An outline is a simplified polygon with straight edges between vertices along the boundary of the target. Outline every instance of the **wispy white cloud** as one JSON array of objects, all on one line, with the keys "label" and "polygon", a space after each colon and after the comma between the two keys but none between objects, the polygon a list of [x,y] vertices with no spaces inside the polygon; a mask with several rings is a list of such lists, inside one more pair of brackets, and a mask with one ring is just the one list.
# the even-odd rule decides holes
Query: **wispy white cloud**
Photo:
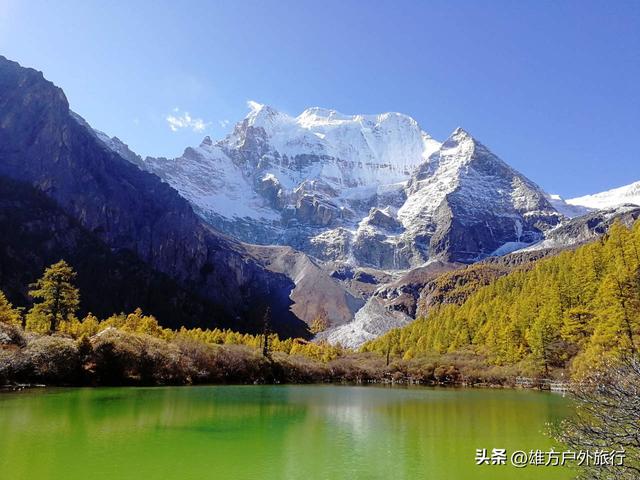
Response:
[{"label": "wispy white cloud", "polygon": [[212,123],[206,122],[201,118],[192,117],[188,112],[180,112],[180,108],[175,107],[172,114],[168,114],[165,118],[170,129],[174,132],[183,129],[190,129],[195,132],[202,132]]},{"label": "wispy white cloud", "polygon": [[227,119],[223,119],[225,120],[221,120],[218,122],[221,128],[226,128],[230,123],[231,122]]}]

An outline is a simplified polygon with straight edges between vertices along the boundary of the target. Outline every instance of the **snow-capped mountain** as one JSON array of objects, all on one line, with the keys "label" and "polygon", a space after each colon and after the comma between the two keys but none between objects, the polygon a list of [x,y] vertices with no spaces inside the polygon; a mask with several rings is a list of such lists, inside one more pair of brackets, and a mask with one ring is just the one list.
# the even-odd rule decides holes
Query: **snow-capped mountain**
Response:
[{"label": "snow-capped mountain", "polygon": [[569,218],[573,218],[583,216],[596,210],[609,210],[624,205],[636,205],[640,206],[640,181],[628,185],[603,192],[583,196],[565,200],[559,195],[552,194],[548,196],[548,200],[559,213]]},{"label": "snow-capped mountain", "polygon": [[591,209],[583,206],[577,205],[571,205],[564,199],[560,195],[554,194],[549,194],[547,198],[551,204],[557,211],[563,215],[568,218],[573,218],[581,216],[590,213]]},{"label": "snow-capped mountain", "polygon": [[[398,113],[371,115],[344,115],[333,110],[310,107],[295,118],[268,106],[249,102],[250,112],[227,137],[215,143],[207,136],[198,147],[188,147],[179,159],[142,158],[118,151],[122,155],[165,180],[193,204],[197,212],[213,226],[242,240],[254,243],[290,245],[320,259],[388,269],[406,269],[436,258],[470,263],[493,253],[504,253],[539,240],[544,232],[558,223],[560,216],[539,187],[511,168],[465,131],[459,128],[442,144],[422,130],[414,118]],[[121,150],[120,142],[105,139],[107,146]]]},{"label": "snow-capped mountain", "polygon": [[[398,113],[387,113],[379,115],[343,115],[335,111],[316,107],[308,109],[295,118],[277,111],[271,107],[253,102],[248,102],[251,110],[245,119],[237,125],[232,134],[219,143],[233,158],[235,152],[253,155],[257,153],[263,162],[270,161],[272,173],[288,188],[293,188],[306,178],[324,179],[331,187],[338,189],[360,187],[382,182],[389,183],[404,181],[415,167],[441,146],[420,128],[414,119]],[[253,158],[246,158],[251,174],[256,165],[251,165]],[[316,162],[308,157],[317,157]]]},{"label": "snow-capped mountain", "polygon": [[640,205],[640,180],[631,184],[603,192],[570,199],[565,202],[570,205],[584,207],[588,209],[606,209],[626,204]]},{"label": "snow-capped mountain", "polygon": [[433,231],[429,246],[429,258],[437,257],[449,260],[469,263],[501,250],[502,254],[538,240],[544,232],[559,222],[560,216],[547,200],[547,195],[535,184],[511,168],[465,131],[458,128],[453,133],[431,157],[416,170],[406,189],[408,195],[407,200],[399,210],[398,215],[410,238],[419,238],[426,232]]},{"label": "snow-capped mountain", "polygon": [[[408,275],[432,265],[442,269],[524,249],[561,248],[596,237],[620,214],[634,219],[637,212],[590,213],[594,207],[549,194],[509,166],[463,129],[457,129],[442,143],[433,138],[408,116],[397,113],[374,115],[344,115],[332,110],[311,107],[295,117],[250,101],[250,112],[227,137],[217,142],[206,136],[199,146],[187,148],[178,159],[139,157],[117,139],[96,131],[96,136],[122,157],[159,176],[189,200],[198,214],[217,229],[248,242],[266,245],[288,245],[321,261],[312,261],[302,254],[271,247],[252,247],[265,266],[290,276],[296,287],[294,291],[296,310],[309,324],[321,309],[331,314],[331,329],[318,336],[331,342],[354,346],[411,320],[411,314],[391,305],[396,300],[386,298],[387,284],[366,272],[386,270],[383,275]],[[631,186],[613,195],[619,203],[633,202],[635,192]],[[319,299],[319,290],[335,292],[330,296],[341,300],[334,305]],[[343,278],[342,271],[360,272]]]}]

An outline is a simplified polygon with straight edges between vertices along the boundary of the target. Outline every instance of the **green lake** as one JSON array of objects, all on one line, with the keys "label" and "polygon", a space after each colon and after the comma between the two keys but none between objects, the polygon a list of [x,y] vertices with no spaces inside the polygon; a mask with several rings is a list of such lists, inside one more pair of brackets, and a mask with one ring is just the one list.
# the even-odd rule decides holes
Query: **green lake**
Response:
[{"label": "green lake", "polygon": [[557,394],[533,391],[481,389],[321,386],[232,386],[147,388],[49,389],[0,394],[0,478],[8,480],[116,480],[301,479],[305,480],[322,479],[524,479],[573,478],[570,469],[530,466],[520,469],[507,465],[475,465],[476,448],[504,448],[508,451],[547,450],[553,445],[544,434],[546,424],[571,414],[568,400]]}]

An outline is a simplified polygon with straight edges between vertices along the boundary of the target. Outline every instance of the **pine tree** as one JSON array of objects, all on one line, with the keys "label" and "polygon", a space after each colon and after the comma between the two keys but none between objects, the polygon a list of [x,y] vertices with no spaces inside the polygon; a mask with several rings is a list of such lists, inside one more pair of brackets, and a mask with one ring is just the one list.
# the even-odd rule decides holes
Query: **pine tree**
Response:
[{"label": "pine tree", "polygon": [[72,284],[77,274],[63,259],[47,268],[42,276],[38,281],[31,285],[30,296],[37,300],[30,312],[34,317],[42,317],[47,321],[49,328],[49,333],[55,332],[60,322],[70,320],[74,317],[79,307],[80,297],[78,289]]},{"label": "pine tree", "polygon": [[564,322],[560,332],[563,339],[578,346],[582,346],[592,333],[593,329],[591,325],[594,315],[589,309],[581,306],[577,306],[567,310],[565,313]]},{"label": "pine tree", "polygon": [[316,316],[312,322],[310,326],[310,332],[315,335],[325,330],[329,327],[330,323],[328,319],[327,313],[325,309],[321,308]]},{"label": "pine tree", "polygon": [[[640,352],[640,220],[631,230],[617,221],[603,238],[573,251],[567,251],[519,268],[473,291],[459,303],[436,305],[429,310],[428,315],[401,329],[399,344],[395,345],[389,333],[364,345],[362,351],[376,351],[384,357],[393,345],[392,353],[409,358],[471,350],[486,357],[489,362],[501,365],[524,362],[528,365],[536,365],[540,373],[550,373],[554,368],[570,366],[574,372],[586,372],[608,358]],[[444,274],[454,279],[457,273]]]},{"label": "pine tree", "polygon": [[387,334],[386,357],[386,365],[389,366],[390,362],[390,357],[392,353],[398,346],[400,342],[400,333],[399,329],[393,329]]},{"label": "pine tree", "polygon": [[15,325],[20,325],[22,320],[21,315],[19,310],[13,307],[13,305],[9,302],[4,293],[0,290],[0,321],[3,322]]}]

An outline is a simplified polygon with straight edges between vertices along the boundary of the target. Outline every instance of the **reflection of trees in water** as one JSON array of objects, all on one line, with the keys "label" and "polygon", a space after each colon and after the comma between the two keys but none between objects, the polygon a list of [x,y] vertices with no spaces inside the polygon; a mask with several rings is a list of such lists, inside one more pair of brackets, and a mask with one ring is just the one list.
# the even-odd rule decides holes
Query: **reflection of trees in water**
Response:
[{"label": "reflection of trees in water", "polygon": [[33,431],[34,427],[43,435],[66,436],[85,433],[91,434],[93,429],[104,435],[110,432],[125,432],[133,429],[137,432],[152,429],[188,429],[213,433],[217,428],[226,430],[246,428],[249,423],[263,423],[265,419],[271,422],[284,424],[300,421],[306,413],[302,404],[293,405],[286,402],[286,397],[279,393],[274,395],[266,391],[269,387],[217,387],[82,389],[62,391],[58,393],[25,393],[5,398],[5,409],[0,414],[0,431],[19,435],[21,431]]},{"label": "reflection of trees in water", "polygon": [[530,391],[492,390],[361,387],[351,388],[342,387],[318,392],[310,403],[305,421],[297,424],[288,433],[287,448],[290,456],[282,459],[286,466],[281,478],[298,478],[295,473],[300,466],[296,452],[310,451],[314,454],[318,476],[324,478],[338,478],[345,473],[331,468],[337,465],[349,465],[364,478],[385,478],[404,479],[423,478],[427,472],[431,478],[438,478],[438,474],[451,478],[465,478],[473,461],[473,453],[477,447],[493,448],[532,449],[549,447],[550,443],[542,434],[545,423],[569,413],[564,398],[549,394]]},{"label": "reflection of trees in water", "polygon": [[209,478],[212,471],[219,478],[234,478],[234,473],[239,472],[241,478],[255,478],[256,472],[269,468],[276,452],[282,452],[287,433],[295,424],[304,422],[306,411],[304,404],[290,404],[287,400],[287,390],[275,387],[217,387],[144,388],[67,390],[59,393],[7,395],[0,402],[0,471],[14,473],[9,478],[91,479],[190,478]]},{"label": "reflection of trees in water", "polygon": [[[209,478],[208,473],[215,472],[216,477],[283,479],[314,478],[392,478],[397,479],[438,478],[438,472],[459,472],[458,478],[465,478],[476,448],[506,447],[505,440],[513,439],[519,448],[544,448],[545,438],[538,433],[553,411],[563,408],[561,398],[529,392],[451,389],[314,386],[267,386],[87,389],[13,395],[0,398],[0,452],[9,452],[12,463],[30,474],[27,478],[58,478],[50,474],[53,464],[63,473],[69,464],[76,469],[89,468],[98,473],[93,478],[121,478],[115,468],[136,465],[129,478],[158,478],[158,472],[172,472],[170,478]],[[44,448],[29,452],[29,446],[38,444]]]},{"label": "reflection of trees in water", "polygon": [[465,478],[468,474],[469,460],[476,448],[506,448],[511,451],[517,450],[543,449],[551,446],[551,442],[543,437],[542,430],[546,422],[568,414],[568,408],[564,399],[552,394],[528,391],[439,388],[430,390],[426,395],[414,396],[401,404],[391,404],[378,409],[379,413],[388,419],[388,433],[400,442],[398,450],[404,452],[408,461],[404,463],[404,478],[416,478],[425,465],[429,465],[431,473],[440,472],[450,478]]}]

